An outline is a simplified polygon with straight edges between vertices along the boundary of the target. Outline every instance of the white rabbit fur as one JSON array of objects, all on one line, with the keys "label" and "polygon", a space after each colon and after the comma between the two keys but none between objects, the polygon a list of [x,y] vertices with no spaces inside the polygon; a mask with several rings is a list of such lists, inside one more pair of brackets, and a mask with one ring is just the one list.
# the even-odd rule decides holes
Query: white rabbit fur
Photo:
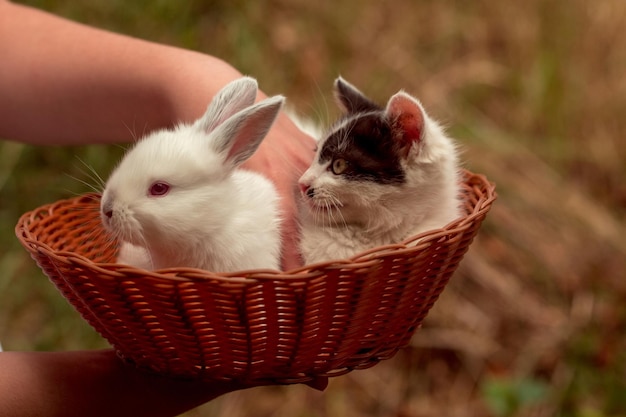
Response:
[{"label": "white rabbit fur", "polygon": [[278,269],[280,265],[280,230],[279,197],[273,184],[265,176],[237,168],[254,153],[273,123],[284,102],[284,97],[276,96],[254,104],[257,93],[257,82],[252,78],[244,77],[227,85],[216,95],[203,116],[192,124],[181,124],[174,129],[157,131],[140,140],[124,157],[107,181],[101,202],[101,217],[104,225],[121,243],[118,262],[146,269],[160,269],[172,267],[192,267],[219,272],[253,269]]}]

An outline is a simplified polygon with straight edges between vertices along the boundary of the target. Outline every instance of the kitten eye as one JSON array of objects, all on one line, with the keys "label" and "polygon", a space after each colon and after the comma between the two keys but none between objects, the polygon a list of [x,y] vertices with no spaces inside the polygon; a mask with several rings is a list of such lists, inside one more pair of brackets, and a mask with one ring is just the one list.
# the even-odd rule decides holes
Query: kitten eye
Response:
[{"label": "kitten eye", "polygon": [[336,175],[343,173],[346,169],[348,165],[348,162],[344,159],[340,158],[336,158],[338,159],[333,160],[331,170],[332,168],[332,172]]},{"label": "kitten eye", "polygon": [[170,186],[167,182],[157,181],[150,186],[149,191],[149,196],[156,197],[160,197],[166,195],[169,191],[170,190]]}]

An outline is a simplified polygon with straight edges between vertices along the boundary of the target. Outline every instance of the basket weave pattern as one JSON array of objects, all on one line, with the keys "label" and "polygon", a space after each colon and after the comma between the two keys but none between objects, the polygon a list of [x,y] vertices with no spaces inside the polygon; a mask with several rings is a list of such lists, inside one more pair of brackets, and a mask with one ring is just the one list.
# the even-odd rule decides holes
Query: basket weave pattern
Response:
[{"label": "basket weave pattern", "polygon": [[312,265],[288,272],[261,271],[221,274],[187,268],[176,268],[152,272],[114,263],[116,244],[103,232],[99,217],[99,195],[87,195],[50,204],[24,214],[15,229],[18,238],[44,272],[73,306],[117,351],[121,357],[139,367],[167,375],[193,378],[286,383],[307,382],[318,376],[337,376],[353,370],[366,368],[392,356],[407,344],[435,302],[464,255],[496,197],[495,188],[486,178],[466,171],[462,186],[465,216],[442,229],[422,234],[402,244],[376,248],[349,260]]}]

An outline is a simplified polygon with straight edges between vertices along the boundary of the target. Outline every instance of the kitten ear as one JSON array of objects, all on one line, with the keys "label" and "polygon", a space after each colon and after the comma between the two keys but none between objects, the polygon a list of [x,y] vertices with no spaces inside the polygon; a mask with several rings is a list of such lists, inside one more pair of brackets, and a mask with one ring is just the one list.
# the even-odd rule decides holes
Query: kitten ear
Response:
[{"label": "kitten ear", "polygon": [[252,105],[255,101],[257,95],[258,85],[256,79],[249,77],[243,77],[229,83],[225,86],[216,94],[202,117],[195,122],[204,131],[208,133],[212,131],[233,115],[243,109]]},{"label": "kitten ear", "polygon": [[237,113],[218,126],[211,134],[211,143],[214,149],[219,153],[226,153],[225,164],[233,168],[244,162],[252,156],[272,126],[284,102],[284,96],[275,96],[264,100]]},{"label": "kitten ear", "polygon": [[415,98],[404,92],[400,91],[391,97],[387,105],[386,112],[386,116],[392,123],[394,130],[398,130],[401,140],[400,149],[405,152],[406,157],[408,153],[414,144],[420,144],[423,138],[425,121],[424,116],[424,111],[421,105]]},{"label": "kitten ear", "polygon": [[366,112],[369,111],[382,110],[382,108],[368,98],[359,90],[354,86],[346,81],[342,77],[338,77],[335,81],[334,86],[334,91],[335,97],[342,108],[350,114]]}]

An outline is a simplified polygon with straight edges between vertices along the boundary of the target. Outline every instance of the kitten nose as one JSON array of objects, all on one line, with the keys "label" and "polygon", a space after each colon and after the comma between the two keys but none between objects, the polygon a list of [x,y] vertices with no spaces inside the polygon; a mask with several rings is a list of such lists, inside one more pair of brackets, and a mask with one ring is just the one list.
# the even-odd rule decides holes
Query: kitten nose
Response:
[{"label": "kitten nose", "polygon": [[314,188],[307,184],[300,183],[299,185],[302,195],[311,198],[313,197],[315,193]]}]

